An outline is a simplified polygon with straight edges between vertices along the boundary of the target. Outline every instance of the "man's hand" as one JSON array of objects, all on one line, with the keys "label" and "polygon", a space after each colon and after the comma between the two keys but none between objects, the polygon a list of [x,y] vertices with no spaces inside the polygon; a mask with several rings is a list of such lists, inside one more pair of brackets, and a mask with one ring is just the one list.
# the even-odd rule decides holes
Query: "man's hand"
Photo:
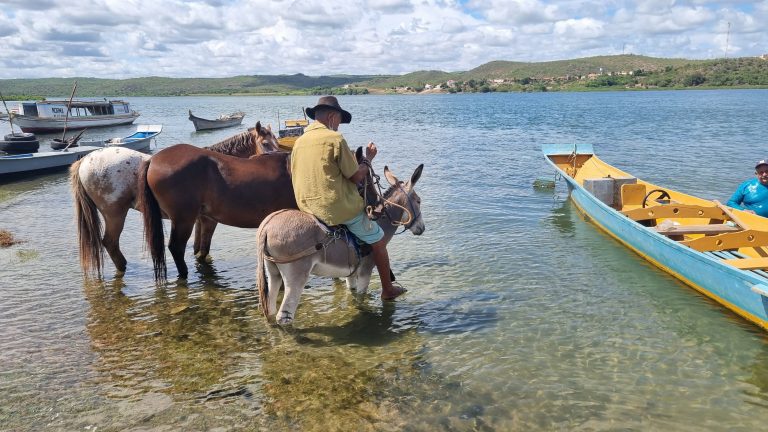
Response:
[{"label": "man's hand", "polygon": [[372,161],[372,159],[376,156],[377,152],[377,147],[372,141],[367,144],[365,153],[366,155],[366,159],[368,159],[368,161]]}]

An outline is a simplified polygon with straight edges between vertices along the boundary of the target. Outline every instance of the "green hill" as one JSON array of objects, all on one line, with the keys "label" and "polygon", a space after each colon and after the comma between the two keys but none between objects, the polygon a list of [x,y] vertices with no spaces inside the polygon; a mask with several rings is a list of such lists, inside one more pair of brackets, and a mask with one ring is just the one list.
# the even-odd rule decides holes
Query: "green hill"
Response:
[{"label": "green hill", "polygon": [[[146,77],[120,80],[89,78],[0,79],[0,90],[7,99],[28,99],[44,97],[69,97],[74,80],[78,82],[77,97],[160,96],[178,96],[208,94],[217,95],[346,94],[376,92],[419,92],[426,88],[440,86],[439,91],[459,92],[464,91],[574,91],[631,88],[757,87],[768,87],[768,59],[754,57],[708,60],[666,59],[634,55],[616,55],[533,63],[505,61],[493,61],[464,72],[418,71],[402,75],[341,75],[312,77],[301,74],[237,76],[226,78],[180,78]],[[451,87],[445,84],[453,80]]]}]

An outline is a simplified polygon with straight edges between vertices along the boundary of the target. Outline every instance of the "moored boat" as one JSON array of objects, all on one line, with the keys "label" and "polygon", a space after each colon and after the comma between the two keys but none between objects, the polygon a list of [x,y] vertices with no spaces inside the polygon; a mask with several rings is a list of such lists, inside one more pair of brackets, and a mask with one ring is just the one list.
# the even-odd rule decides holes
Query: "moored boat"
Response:
[{"label": "moored boat", "polygon": [[21,176],[27,174],[34,174],[44,170],[60,169],[68,166],[91,152],[107,147],[121,147],[136,150],[145,150],[149,148],[152,139],[158,136],[162,129],[162,125],[139,125],[135,133],[123,138],[110,139],[102,141],[85,141],[78,143],[79,135],[73,139],[72,145],[56,150],[0,155],[0,178]]},{"label": "moored boat", "polygon": [[104,140],[96,140],[82,141],[80,145],[91,146],[105,147],[114,146],[118,146],[135,150],[149,150],[152,140],[156,138],[162,131],[162,125],[137,125],[136,132],[125,137],[117,137]]},{"label": "moored boat", "polygon": [[243,112],[236,112],[229,114],[222,114],[217,118],[212,120],[199,117],[193,115],[191,110],[189,110],[189,120],[192,121],[196,131],[218,129],[240,125],[245,115]]},{"label": "moored boat", "polygon": [[129,124],[133,123],[140,114],[132,110],[128,102],[120,100],[103,100],[48,100],[25,102],[19,103],[18,108],[10,113],[12,122],[21,128],[23,132],[57,132],[65,129],[72,130]]},{"label": "moored boat", "polygon": [[768,330],[768,219],[752,214],[728,208],[716,201],[710,201],[649,183],[605,163],[596,156],[591,145],[544,145],[542,150],[547,160],[567,182],[571,199],[580,211],[601,229],[650,262],[759,327]]},{"label": "moored boat", "polygon": [[304,119],[297,119],[285,120],[284,124],[284,128],[279,129],[278,134],[278,143],[281,149],[287,151],[291,151],[295,142],[303,133],[306,126],[308,126],[308,121],[305,117]]}]

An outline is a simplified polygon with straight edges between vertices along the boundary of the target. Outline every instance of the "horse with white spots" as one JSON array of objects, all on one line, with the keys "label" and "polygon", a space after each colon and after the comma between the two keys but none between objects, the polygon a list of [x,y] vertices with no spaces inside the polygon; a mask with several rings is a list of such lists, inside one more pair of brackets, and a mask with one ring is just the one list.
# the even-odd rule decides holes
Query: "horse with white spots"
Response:
[{"label": "horse with white spots", "polygon": [[[74,199],[80,262],[81,268],[86,275],[95,274],[100,278],[103,271],[103,253],[105,248],[120,275],[125,272],[127,262],[119,246],[119,240],[129,208],[137,209],[138,177],[139,168],[142,162],[150,159],[150,155],[121,147],[108,147],[90,153],[72,165],[70,169],[71,188]],[[244,158],[279,150],[277,140],[269,126],[263,128],[258,121],[255,127],[206,148],[218,153]],[[194,251],[200,260],[208,256],[212,236],[217,225],[217,221],[204,217],[197,219],[195,230]],[[102,225],[98,213],[105,219],[102,238]]]}]

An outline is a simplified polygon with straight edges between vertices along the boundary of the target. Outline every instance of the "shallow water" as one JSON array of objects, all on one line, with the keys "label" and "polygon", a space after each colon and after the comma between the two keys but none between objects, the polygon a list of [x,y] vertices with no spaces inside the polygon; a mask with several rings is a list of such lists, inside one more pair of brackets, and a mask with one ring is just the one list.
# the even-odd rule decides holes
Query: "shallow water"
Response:
[{"label": "shallow water", "polygon": [[[213,240],[211,265],[194,265],[188,249],[189,281],[156,285],[142,243],[142,225],[136,212],[130,214],[120,243],[130,265],[124,277],[116,279],[110,263],[103,281],[84,281],[78,268],[74,221],[66,171],[0,185],[0,229],[7,229],[23,242],[0,252],[0,430],[251,430],[261,428],[322,430],[760,430],[768,418],[768,348],[764,333],[642,260],[589,223],[570,204],[563,181],[550,190],[533,189],[535,179],[555,177],[538,150],[543,143],[592,143],[603,160],[649,181],[711,199],[726,200],[737,183],[751,176],[753,161],[764,158],[768,91],[715,91],[342,97],[341,104],[353,114],[353,122],[341,128],[353,148],[373,139],[381,151],[373,165],[380,173],[386,163],[403,179],[421,162],[426,166],[418,187],[427,230],[420,238],[407,233],[395,238],[390,247],[394,271],[410,292],[393,304],[381,304],[376,277],[368,295],[357,299],[338,281],[314,278],[304,295],[292,330],[269,326],[259,310],[255,287],[255,231],[220,226]],[[316,97],[201,97],[197,98],[130,98],[143,123],[164,123],[158,149],[183,141],[207,146],[261,120],[273,124],[296,115]],[[186,115],[189,108],[203,117],[243,109],[247,114],[243,127],[196,134]],[[126,136],[132,127],[92,131],[94,137]]]}]

